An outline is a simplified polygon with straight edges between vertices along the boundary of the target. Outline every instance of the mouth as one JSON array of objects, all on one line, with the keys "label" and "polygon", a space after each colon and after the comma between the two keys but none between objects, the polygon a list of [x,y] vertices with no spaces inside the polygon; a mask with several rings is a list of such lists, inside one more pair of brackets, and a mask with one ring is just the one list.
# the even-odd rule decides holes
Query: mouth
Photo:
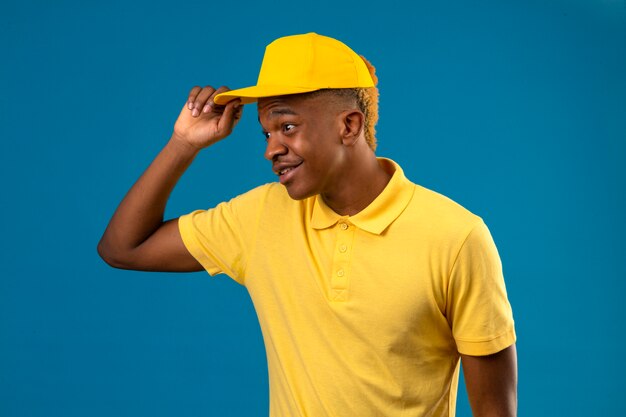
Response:
[{"label": "mouth", "polygon": [[278,174],[280,176],[285,174],[298,167],[299,165],[298,166],[294,166],[285,168],[279,171]]},{"label": "mouth", "polygon": [[285,166],[274,172],[279,176],[279,181],[283,184],[284,184],[291,180],[297,171],[300,166],[301,166],[302,162],[299,162],[299,163],[295,165]]}]

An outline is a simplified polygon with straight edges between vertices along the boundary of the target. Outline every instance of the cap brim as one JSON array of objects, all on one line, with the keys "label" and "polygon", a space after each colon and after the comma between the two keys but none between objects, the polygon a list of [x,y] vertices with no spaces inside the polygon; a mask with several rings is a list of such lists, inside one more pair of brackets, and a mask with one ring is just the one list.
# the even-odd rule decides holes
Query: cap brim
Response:
[{"label": "cap brim", "polygon": [[216,104],[223,105],[234,99],[240,98],[243,105],[256,102],[258,98],[270,97],[304,93],[319,90],[319,88],[296,87],[286,86],[269,86],[264,85],[260,86],[254,86],[225,92],[221,93],[214,97],[214,101]]}]

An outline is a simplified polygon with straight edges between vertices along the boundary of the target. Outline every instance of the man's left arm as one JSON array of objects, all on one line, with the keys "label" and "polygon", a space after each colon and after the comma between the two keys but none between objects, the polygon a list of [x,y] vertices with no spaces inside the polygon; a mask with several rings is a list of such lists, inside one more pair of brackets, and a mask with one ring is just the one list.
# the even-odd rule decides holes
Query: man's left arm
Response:
[{"label": "man's left arm", "polygon": [[513,345],[497,353],[484,356],[461,355],[461,360],[468,397],[474,417],[515,417],[517,413],[517,360],[516,347]]}]

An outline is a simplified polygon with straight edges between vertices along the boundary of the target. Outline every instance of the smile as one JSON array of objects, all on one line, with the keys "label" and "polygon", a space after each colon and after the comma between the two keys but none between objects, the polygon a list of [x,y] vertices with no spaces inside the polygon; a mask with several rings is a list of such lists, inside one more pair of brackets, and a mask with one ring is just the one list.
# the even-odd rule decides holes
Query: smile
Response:
[{"label": "smile", "polygon": [[295,174],[302,163],[301,161],[299,164],[292,166],[285,167],[276,172],[279,177],[280,183],[284,184],[291,180],[292,178]]}]

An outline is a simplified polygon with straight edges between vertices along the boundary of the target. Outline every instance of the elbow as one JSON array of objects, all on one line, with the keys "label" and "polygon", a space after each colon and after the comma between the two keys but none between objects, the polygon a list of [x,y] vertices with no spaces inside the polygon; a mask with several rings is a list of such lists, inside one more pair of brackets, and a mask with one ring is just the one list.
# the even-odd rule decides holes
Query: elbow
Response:
[{"label": "elbow", "polygon": [[113,250],[102,238],[97,245],[97,250],[98,254],[103,261],[110,266],[117,269],[129,269],[127,264],[119,254],[118,251]]}]

